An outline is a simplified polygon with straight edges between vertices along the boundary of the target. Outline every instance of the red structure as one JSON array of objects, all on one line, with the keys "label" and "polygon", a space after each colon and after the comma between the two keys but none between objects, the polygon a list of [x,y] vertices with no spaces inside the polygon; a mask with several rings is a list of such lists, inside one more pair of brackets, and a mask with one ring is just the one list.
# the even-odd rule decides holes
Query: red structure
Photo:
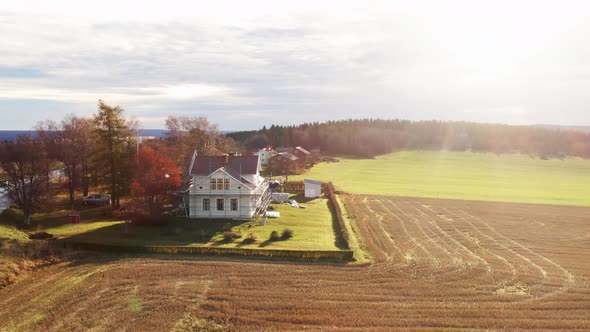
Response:
[{"label": "red structure", "polygon": [[80,214],[78,213],[72,213],[68,214],[68,220],[70,224],[76,224],[80,223]]}]

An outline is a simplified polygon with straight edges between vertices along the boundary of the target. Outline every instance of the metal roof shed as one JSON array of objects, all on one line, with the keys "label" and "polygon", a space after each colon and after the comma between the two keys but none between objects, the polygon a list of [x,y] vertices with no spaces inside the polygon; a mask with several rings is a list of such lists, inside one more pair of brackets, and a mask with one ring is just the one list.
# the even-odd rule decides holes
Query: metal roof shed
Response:
[{"label": "metal roof shed", "polygon": [[316,180],[304,179],[304,193],[306,198],[313,198],[320,197],[321,195],[321,182]]}]

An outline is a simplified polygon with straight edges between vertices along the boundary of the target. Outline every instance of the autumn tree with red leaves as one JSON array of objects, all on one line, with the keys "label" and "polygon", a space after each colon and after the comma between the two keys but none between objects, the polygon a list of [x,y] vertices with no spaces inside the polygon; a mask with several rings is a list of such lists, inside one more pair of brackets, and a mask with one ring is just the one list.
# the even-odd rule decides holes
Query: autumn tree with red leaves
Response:
[{"label": "autumn tree with red leaves", "polygon": [[157,216],[164,212],[166,205],[175,204],[175,192],[179,190],[181,183],[181,173],[175,161],[166,157],[164,153],[159,153],[154,149],[148,146],[142,146],[137,157],[137,162],[134,180],[131,185],[131,190],[134,197],[141,203],[145,204],[149,211],[151,217]]}]

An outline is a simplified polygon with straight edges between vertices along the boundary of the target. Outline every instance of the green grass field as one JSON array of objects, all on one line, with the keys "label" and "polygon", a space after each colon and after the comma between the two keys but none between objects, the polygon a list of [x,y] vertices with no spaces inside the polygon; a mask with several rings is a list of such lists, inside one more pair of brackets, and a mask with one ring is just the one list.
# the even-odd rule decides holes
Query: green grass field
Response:
[{"label": "green grass field", "polygon": [[333,182],[337,189],[352,193],[363,194],[393,195],[477,200],[590,206],[590,160],[574,158],[542,160],[525,155],[513,154],[499,155],[487,153],[436,151],[404,151],[385,155],[372,159],[351,159],[343,158],[334,163],[320,163],[303,175],[290,177],[289,180],[300,180],[307,178]]},{"label": "green grass field", "polygon": [[[248,221],[220,220],[188,220],[171,217],[161,226],[143,226],[127,225],[122,221],[104,214],[108,208],[98,207],[85,208],[79,211],[81,218],[81,224],[68,224],[66,216],[69,210],[59,210],[49,213],[41,213],[34,215],[32,225],[27,232],[44,231],[62,238],[83,242],[105,244],[138,246],[145,245],[194,246],[206,246],[240,248],[311,250],[338,250],[340,245],[334,233],[334,219],[328,207],[328,199],[322,198],[307,201],[301,196],[294,197],[306,208],[302,209],[294,208],[287,204],[270,204],[273,208],[281,213],[280,218],[269,218],[265,226],[261,226],[259,220]],[[0,237],[14,238],[19,234],[25,234],[8,225],[21,224],[18,213],[12,216],[5,214],[0,216]],[[267,241],[273,230],[282,233],[286,228],[293,231],[293,238],[274,242]],[[231,226],[234,232],[241,233],[242,237],[228,243],[223,240],[223,228],[228,222]],[[249,245],[241,242],[252,232],[257,240]]]}]

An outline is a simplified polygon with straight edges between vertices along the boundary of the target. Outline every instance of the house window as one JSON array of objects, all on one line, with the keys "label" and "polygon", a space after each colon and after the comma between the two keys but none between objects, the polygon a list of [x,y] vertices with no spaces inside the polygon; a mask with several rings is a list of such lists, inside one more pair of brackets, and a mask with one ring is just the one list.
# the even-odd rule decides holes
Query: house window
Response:
[{"label": "house window", "polygon": [[218,180],[217,178],[217,190],[223,190],[223,179],[219,178]]},{"label": "house window", "polygon": [[238,209],[238,199],[234,198],[232,198],[230,202],[230,205],[231,211],[237,211]]},{"label": "house window", "polygon": [[204,198],[203,201],[203,211],[209,211],[210,209],[210,199],[208,198]]},{"label": "house window", "polygon": [[230,188],[230,181],[229,179],[225,179],[224,182],[224,188],[225,190],[229,190]]},{"label": "house window", "polygon": [[224,209],[224,200],[223,198],[219,198],[216,200],[217,210],[219,211],[223,211]]},{"label": "house window", "polygon": [[211,179],[211,188],[209,189],[214,190],[216,189],[216,181],[215,179]]}]

